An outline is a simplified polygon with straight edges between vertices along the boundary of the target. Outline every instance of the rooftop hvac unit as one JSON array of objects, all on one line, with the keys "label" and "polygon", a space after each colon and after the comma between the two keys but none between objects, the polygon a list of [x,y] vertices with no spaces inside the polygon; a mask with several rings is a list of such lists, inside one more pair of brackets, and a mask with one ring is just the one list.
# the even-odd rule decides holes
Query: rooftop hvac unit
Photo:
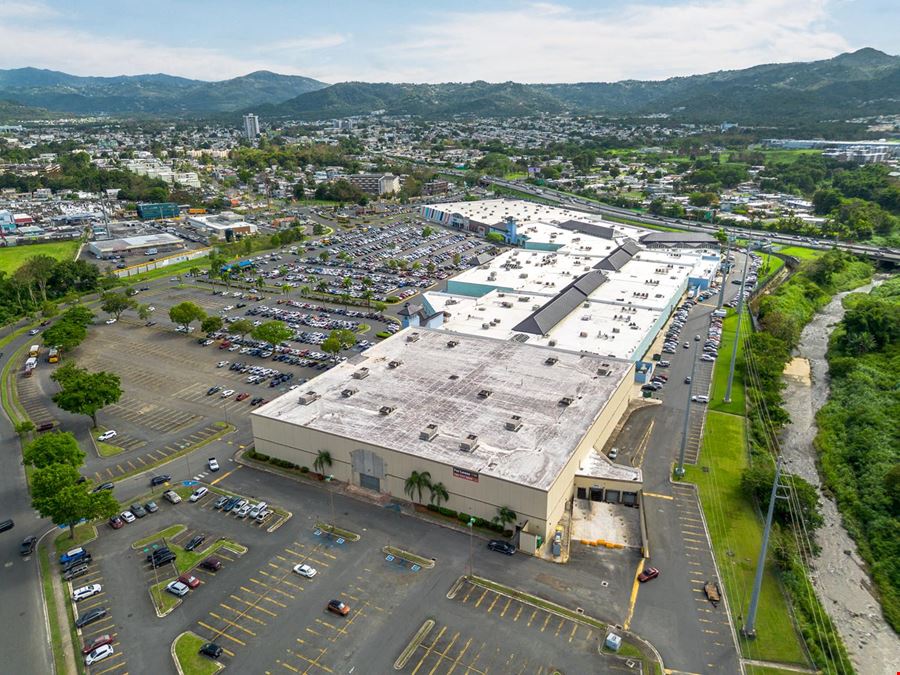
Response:
[{"label": "rooftop hvac unit", "polygon": [[559,401],[559,405],[564,406],[562,407],[567,407],[574,403],[574,399],[575,398],[566,396],[567,397],[562,397]]},{"label": "rooftop hvac unit", "polygon": [[347,398],[348,398],[354,395],[354,394],[358,392],[358,390],[354,388],[346,388],[341,391],[341,393],[342,397]]},{"label": "rooftop hvac unit", "polygon": [[381,415],[389,415],[396,409],[392,406],[385,405],[380,408],[379,411]]},{"label": "rooftop hvac unit", "polygon": [[555,347],[557,343],[556,340],[549,340],[548,345],[551,347]]},{"label": "rooftop hvac unit", "polygon": [[586,338],[588,337],[588,333],[583,331],[578,335],[582,338]]},{"label": "rooftop hvac unit", "polygon": [[519,278],[522,279],[527,279],[528,277],[528,273],[520,273]]},{"label": "rooftop hvac unit", "polygon": [[492,324],[488,323],[484,322],[486,323],[482,323],[482,329],[486,329],[484,330],[490,329],[491,325]]},{"label": "rooftop hvac unit", "polygon": [[544,364],[550,366],[555,365],[558,361],[558,357],[550,356],[545,359]]},{"label": "rooftop hvac unit", "polygon": [[531,300],[530,296],[520,296],[518,300],[518,302],[527,302]]},{"label": "rooftop hvac unit", "polygon": [[521,429],[522,426],[521,417],[517,415],[512,415],[511,418],[506,421],[505,426],[505,430],[516,432]]},{"label": "rooftop hvac unit", "polygon": [[365,379],[369,374],[369,367],[362,367],[352,373],[351,377],[358,380]]},{"label": "rooftop hvac unit", "polygon": [[437,436],[438,432],[438,426],[433,423],[427,425],[420,431],[419,438],[421,440],[428,441],[432,441]]},{"label": "rooftop hvac unit", "polygon": [[490,397],[492,395],[492,391],[488,389],[483,389],[478,392],[478,397],[482,399],[486,399]]},{"label": "rooftop hvac unit", "polygon": [[460,444],[460,450],[464,452],[473,452],[478,446],[478,435],[471,433],[466,436],[466,437]]},{"label": "rooftop hvac unit", "polygon": [[504,308],[512,308],[513,306],[513,304],[511,302],[507,301],[503,301],[500,305]]},{"label": "rooftop hvac unit", "polygon": [[402,361],[398,360],[393,360],[388,363],[388,367],[392,369],[395,369],[399,367],[402,363]]},{"label": "rooftop hvac unit", "polygon": [[409,342],[415,342],[419,340],[420,336],[419,332],[414,332],[412,333],[406,337],[406,341]]},{"label": "rooftop hvac unit", "polygon": [[320,398],[320,395],[314,391],[309,391],[305,393],[300,395],[298,401],[300,405],[308,405]]},{"label": "rooftop hvac unit", "polygon": [[455,340],[451,340],[447,342],[447,346],[448,348],[452,348],[456,347],[459,343]]},{"label": "rooftop hvac unit", "polygon": [[606,368],[599,368],[597,371],[597,375],[600,376],[608,376],[610,375],[610,371]]}]

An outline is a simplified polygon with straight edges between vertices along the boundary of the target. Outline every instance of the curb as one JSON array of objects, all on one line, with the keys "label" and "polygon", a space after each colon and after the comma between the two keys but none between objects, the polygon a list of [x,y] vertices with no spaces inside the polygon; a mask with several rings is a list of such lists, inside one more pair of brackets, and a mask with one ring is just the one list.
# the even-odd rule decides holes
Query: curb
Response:
[{"label": "curb", "polygon": [[[428,559],[396,547],[386,545],[380,550],[386,554],[398,557],[408,562],[418,565],[422,568],[427,569],[433,569],[436,563],[434,559]],[[413,559],[414,558],[418,559],[418,561]]]},{"label": "curb", "polygon": [[393,665],[394,670],[402,670],[405,666],[409,659],[424,639],[435,625],[435,621],[431,619],[427,619],[422,625],[401,653]]},{"label": "curb", "polygon": [[[183,598],[178,598],[177,602],[170,608],[164,612],[160,612],[159,608],[156,603],[153,597],[152,588],[148,588],[148,593],[151,597],[151,601],[154,607],[157,618],[163,618],[172,612],[177,608],[183,603]],[[163,588],[160,592],[164,592],[166,590]]]}]

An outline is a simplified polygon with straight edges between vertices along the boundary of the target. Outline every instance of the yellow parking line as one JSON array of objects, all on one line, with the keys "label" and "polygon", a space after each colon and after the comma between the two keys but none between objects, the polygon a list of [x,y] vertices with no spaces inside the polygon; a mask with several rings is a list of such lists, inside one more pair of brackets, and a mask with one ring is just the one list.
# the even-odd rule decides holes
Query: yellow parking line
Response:
[{"label": "yellow parking line", "polygon": [[[264,626],[268,625],[263,621],[244,612],[241,616]],[[241,614],[243,610],[239,610],[220,602],[220,606],[226,610],[233,612],[237,614]]]},{"label": "yellow parking line", "polygon": [[[321,669],[329,673],[335,672],[331,668],[319,663],[320,660],[327,651],[327,648],[322,648],[319,655],[313,660],[312,660],[296,651],[287,650],[293,655],[307,662],[312,666],[316,666],[316,668]],[[304,673],[308,673],[310,669],[308,666]]]},{"label": "yellow parking line", "polygon": [[217,484],[241,468],[242,464],[235,467],[235,468],[216,479],[210,482],[210,485],[215,485]]},{"label": "yellow parking line", "polygon": [[[281,576],[277,576],[269,573],[263,570],[258,571],[263,575],[269,577],[276,580],[280,583],[288,586],[300,591],[304,591],[303,587],[288,581]],[[282,572],[284,571],[276,566],[274,566]]]},{"label": "yellow parking line", "polygon": [[462,601],[463,603],[467,602],[471,594],[474,590],[476,586],[470,584],[467,592]]},{"label": "yellow parking line", "polygon": [[578,624],[574,623],[573,624],[573,628],[571,633],[569,637],[569,642],[571,642],[575,635],[578,628]]},{"label": "yellow parking line", "polygon": [[482,601],[486,595],[489,589],[485,588],[482,594],[479,598],[475,605],[476,608],[479,607]]},{"label": "yellow parking line", "polygon": [[216,629],[201,621],[196,622],[201,626],[212,632],[214,636],[213,640],[214,639],[221,636],[233,641],[241,645],[246,646],[246,643],[239,639],[230,635],[223,631]]},{"label": "yellow parking line", "polygon": [[527,624],[527,627],[530,627],[533,621],[537,614],[538,609],[535,609],[532,614]]},{"label": "yellow parking line", "polygon": [[126,473],[124,468],[123,468],[121,464],[117,464],[116,467],[117,470],[122,474]]},{"label": "yellow parking line", "polygon": [[500,615],[501,619],[503,617],[510,606],[512,601],[512,598],[508,598],[508,601],[503,610],[501,611]]},{"label": "yellow parking line", "polygon": [[542,627],[541,628],[541,632],[545,632],[544,631],[552,615],[548,613],[544,623]]},{"label": "yellow parking line", "polygon": [[236,595],[230,594],[231,598],[254,608],[273,617],[277,617],[279,615],[276,613],[254,604]]},{"label": "yellow parking line", "polygon": [[446,674],[447,675],[451,675],[468,649],[473,639],[469,638],[463,648],[454,660]]},{"label": "yellow parking line", "polygon": [[231,657],[232,657],[236,654],[235,653],[223,647],[223,652],[227,655]]},{"label": "yellow parking line", "polygon": [[487,608],[487,613],[491,613],[495,605],[500,598],[501,596],[498,594],[496,594],[488,609]]},{"label": "yellow parking line", "polygon": [[142,465],[146,465],[146,462],[140,457],[138,457],[134,458],[142,464]]},{"label": "yellow parking line", "polygon": [[291,599],[295,599],[295,596],[274,587],[268,585],[254,578],[250,578],[249,581],[286,596]]},{"label": "yellow parking line", "polygon": [[127,661],[123,661],[111,667],[104,670],[98,672],[96,675],[101,675],[104,673],[106,673],[123,668],[123,667],[127,666]]},{"label": "yellow parking line", "polygon": [[633,584],[626,617],[623,623],[623,627],[626,631],[630,624],[632,618],[640,584],[638,578],[643,570],[645,560],[642,558],[639,562],[633,580]]},{"label": "yellow parking line", "polygon": [[322,634],[308,627],[306,627],[305,630],[310,633],[317,636],[321,636]]},{"label": "yellow parking line", "polygon": [[132,470],[136,470],[138,468],[129,460],[127,460],[128,465],[129,465]]},{"label": "yellow parking line", "polygon": [[558,637],[561,630],[565,622],[565,619],[561,618],[559,625],[555,633],[555,637]]},{"label": "yellow parking line", "polygon": [[667,500],[672,500],[676,499],[673,496],[655,493],[643,491],[641,496],[655,498]]},{"label": "yellow parking line", "polygon": [[524,606],[523,604],[519,604],[518,610],[517,611],[513,619],[514,622],[518,620],[519,617],[523,610]]},{"label": "yellow parking line", "polygon": [[209,615],[224,622],[228,625],[238,629],[254,637],[256,636],[256,633],[242,626],[219,615],[214,612],[210,611]]},{"label": "yellow parking line", "polygon": [[459,632],[456,632],[450,642],[444,650],[438,654],[438,659],[428,675],[433,675],[439,666],[442,665],[442,662],[446,655],[455,643],[459,636]]},{"label": "yellow parking line", "polygon": [[437,642],[443,635],[447,628],[446,626],[443,626],[436,637],[432,642],[425,650],[416,666],[410,675],[416,675],[416,674],[422,665],[425,659],[431,652],[434,646]]},{"label": "yellow parking line", "polygon": [[279,660],[276,660],[276,664],[277,663],[294,672],[299,673],[299,669],[291,665]]}]

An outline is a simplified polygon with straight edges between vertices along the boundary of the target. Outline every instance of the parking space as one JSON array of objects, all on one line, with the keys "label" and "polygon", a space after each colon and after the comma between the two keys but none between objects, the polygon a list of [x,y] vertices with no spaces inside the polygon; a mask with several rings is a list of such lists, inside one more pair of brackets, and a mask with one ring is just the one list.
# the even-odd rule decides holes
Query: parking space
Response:
[{"label": "parking space", "polygon": [[75,604],[75,618],[86,615],[95,610],[106,609],[107,613],[102,619],[93,622],[78,630],[80,641],[76,646],[80,654],[82,647],[89,645],[102,636],[110,635],[113,639],[110,643],[114,650],[111,655],[92,665],[85,667],[86,672],[95,675],[127,671],[127,658],[118,639],[116,621],[109,606],[110,596],[100,566],[95,561],[88,564],[88,573],[66,582],[65,587],[70,596],[75,589],[99,583],[102,588],[101,592]]},{"label": "parking space", "polygon": [[[250,527],[254,527],[268,531],[274,531],[290,517],[288,513],[275,505],[269,504],[254,517],[252,507],[259,504],[261,500],[245,498],[213,488],[196,503],[196,508],[217,513],[223,518],[238,522]],[[240,501],[230,504],[227,500],[232,499]],[[246,504],[248,508],[244,511],[240,508]]]},{"label": "parking space", "polygon": [[17,377],[17,389],[19,401],[34,424],[39,427],[43,424],[49,423],[56,424],[58,420],[54,416],[48,405],[48,398],[44,393],[39,377]]}]

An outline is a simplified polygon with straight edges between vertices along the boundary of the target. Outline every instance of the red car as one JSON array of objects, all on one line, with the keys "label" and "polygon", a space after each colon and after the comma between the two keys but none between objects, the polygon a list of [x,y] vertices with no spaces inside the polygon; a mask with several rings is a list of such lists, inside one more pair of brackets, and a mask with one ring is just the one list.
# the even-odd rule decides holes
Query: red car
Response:
[{"label": "red car", "polygon": [[109,518],[109,525],[114,529],[118,529],[124,526],[124,522],[120,516],[116,515]]},{"label": "red car", "polygon": [[245,392],[241,392],[236,398],[237,401],[241,401],[249,397],[249,393]]},{"label": "red car", "polygon": [[191,575],[186,573],[178,577],[178,581],[184,584],[192,589],[197,588],[201,583],[199,579]]},{"label": "red car", "polygon": [[345,617],[349,613],[350,609],[346,604],[338,600],[334,599],[330,600],[327,606],[327,610]]},{"label": "red car", "polygon": [[82,650],[82,654],[88,654],[97,648],[114,642],[114,636],[109,634],[100,635],[100,636],[85,644]]},{"label": "red car", "polygon": [[642,583],[646,582],[655,578],[659,576],[659,569],[650,567],[641,572],[641,573],[638,577],[638,581]]}]

